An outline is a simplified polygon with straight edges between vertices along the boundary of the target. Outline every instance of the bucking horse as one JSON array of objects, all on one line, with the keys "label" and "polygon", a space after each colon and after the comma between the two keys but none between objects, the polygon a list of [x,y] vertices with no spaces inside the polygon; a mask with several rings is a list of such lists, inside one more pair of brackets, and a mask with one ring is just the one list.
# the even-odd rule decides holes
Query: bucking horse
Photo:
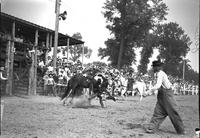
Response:
[{"label": "bucking horse", "polygon": [[107,79],[100,73],[98,73],[94,75],[89,75],[81,74],[81,73],[73,76],[68,82],[67,88],[64,94],[62,95],[61,100],[63,100],[63,104],[65,104],[66,99],[70,96],[73,98],[69,101],[71,102],[75,96],[79,96],[83,94],[83,88],[89,88],[89,93],[93,92],[92,93],[89,97],[88,100],[90,101],[96,97],[100,98],[99,99],[100,104],[103,109],[104,106],[102,96],[102,94],[106,94],[109,96],[105,99],[111,99],[114,101],[116,101],[116,99],[112,96],[110,94],[107,90],[108,84],[108,79]]}]

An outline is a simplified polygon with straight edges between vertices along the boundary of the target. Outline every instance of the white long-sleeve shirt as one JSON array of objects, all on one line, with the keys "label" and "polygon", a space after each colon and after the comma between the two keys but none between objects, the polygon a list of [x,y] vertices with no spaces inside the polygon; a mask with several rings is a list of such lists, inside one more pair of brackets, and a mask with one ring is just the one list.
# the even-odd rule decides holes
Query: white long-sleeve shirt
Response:
[{"label": "white long-sleeve shirt", "polygon": [[166,89],[170,89],[172,86],[171,82],[169,80],[167,75],[164,71],[160,70],[159,72],[155,73],[156,77],[156,83],[153,87],[152,90],[158,90],[161,86]]}]

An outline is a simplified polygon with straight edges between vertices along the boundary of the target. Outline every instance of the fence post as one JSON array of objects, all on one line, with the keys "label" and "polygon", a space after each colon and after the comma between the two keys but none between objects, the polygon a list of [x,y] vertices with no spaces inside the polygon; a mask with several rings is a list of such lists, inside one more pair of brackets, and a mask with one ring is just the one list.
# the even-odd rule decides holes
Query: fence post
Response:
[{"label": "fence post", "polygon": [[183,86],[183,95],[186,95],[185,88],[185,83]]},{"label": "fence post", "polygon": [[4,102],[5,101],[1,100],[1,125],[0,136],[2,133],[2,126],[3,114],[4,106]]}]

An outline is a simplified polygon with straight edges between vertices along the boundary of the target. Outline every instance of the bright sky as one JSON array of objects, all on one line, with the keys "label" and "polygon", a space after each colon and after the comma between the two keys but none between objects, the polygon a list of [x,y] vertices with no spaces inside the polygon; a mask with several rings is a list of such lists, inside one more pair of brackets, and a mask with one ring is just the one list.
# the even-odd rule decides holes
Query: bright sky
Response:
[{"label": "bright sky", "polygon": [[[63,21],[60,21],[59,31],[64,34],[72,35],[77,32],[80,32],[82,36],[86,46],[90,47],[93,51],[92,55],[90,59],[84,59],[85,62],[94,61],[101,59],[97,57],[98,49],[100,47],[105,47],[104,43],[110,36],[109,31],[104,27],[106,26],[105,19],[101,13],[103,5],[106,0],[62,0],[61,5],[61,12],[66,10],[68,14],[67,15],[67,19]],[[2,0],[2,11],[15,16],[32,22],[45,27],[53,29],[55,28],[55,15],[54,11],[55,5],[55,0]],[[189,36],[193,43],[195,39],[195,33],[199,28],[199,0],[163,0],[167,5],[169,9],[169,13],[167,17],[168,21],[177,22],[185,31]],[[199,72],[199,51],[193,53],[190,51],[187,56],[193,69]],[[156,51],[152,59],[154,59],[157,55]],[[196,47],[194,43],[190,47],[192,48]],[[138,55],[137,59],[139,60],[140,58]]]}]

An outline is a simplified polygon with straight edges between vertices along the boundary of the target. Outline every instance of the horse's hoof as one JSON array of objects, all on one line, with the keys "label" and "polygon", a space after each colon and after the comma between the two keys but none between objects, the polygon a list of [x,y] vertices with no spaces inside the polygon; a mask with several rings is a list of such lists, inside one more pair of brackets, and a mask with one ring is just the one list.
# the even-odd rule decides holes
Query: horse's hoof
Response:
[{"label": "horse's hoof", "polygon": [[65,106],[66,105],[64,101],[62,105]]}]

